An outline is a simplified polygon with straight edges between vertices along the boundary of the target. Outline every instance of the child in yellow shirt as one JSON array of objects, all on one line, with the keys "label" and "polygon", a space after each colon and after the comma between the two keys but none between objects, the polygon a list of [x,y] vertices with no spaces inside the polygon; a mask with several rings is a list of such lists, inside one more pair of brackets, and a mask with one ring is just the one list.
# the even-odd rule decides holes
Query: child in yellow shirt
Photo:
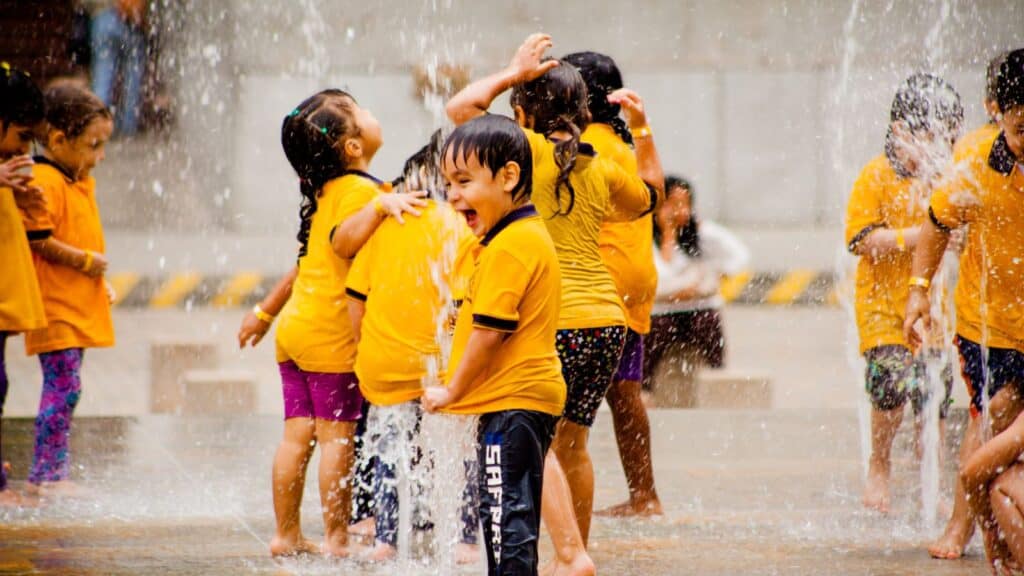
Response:
[{"label": "child in yellow shirt", "polygon": [[[884,154],[873,159],[862,171],[854,185],[848,204],[846,223],[846,239],[849,250],[860,257],[856,279],[855,313],[860,339],[860,351],[867,361],[866,388],[872,403],[872,452],[863,500],[866,507],[888,513],[890,502],[889,488],[891,444],[902,420],[904,403],[910,398],[915,415],[919,418],[927,398],[926,390],[927,376],[923,357],[916,357],[904,338],[902,328],[912,250],[916,244],[920,226],[926,219],[924,207],[930,184],[928,157],[950,149],[958,134],[963,112],[958,96],[951,86],[938,77],[926,74],[915,74],[902,83],[893,101]],[[950,372],[944,372],[945,396],[940,402],[940,419],[947,414],[952,376]]]},{"label": "child in yellow shirt", "polygon": [[27,354],[39,354],[43,375],[42,397],[35,427],[35,450],[28,483],[35,490],[61,489],[70,476],[69,448],[70,422],[81,393],[80,370],[85,348],[113,346],[114,340],[109,288],[103,277],[107,267],[104,238],[91,171],[104,157],[104,147],[113,130],[111,113],[96,96],[84,89],[69,84],[49,88],[45,94],[47,130],[43,141],[45,154],[35,159],[32,184],[43,190],[46,200],[45,211],[26,213],[26,229],[35,257],[35,265],[48,325],[25,334]]},{"label": "child in yellow shirt", "polygon": [[451,361],[444,387],[431,387],[424,392],[423,405],[427,411],[481,415],[478,431],[480,508],[489,574],[537,574],[541,500],[545,457],[565,402],[565,387],[554,342],[559,312],[560,273],[554,245],[540,216],[530,201],[533,164],[529,143],[521,129],[510,118],[484,115],[457,128],[448,139],[442,153],[444,174],[449,184],[449,199],[455,209],[463,213],[483,246],[456,322]]},{"label": "child in yellow shirt", "polygon": [[449,117],[457,124],[486,112],[496,97],[511,88],[511,101],[516,119],[527,136],[533,155],[533,188],[531,196],[555,244],[562,276],[560,313],[557,346],[568,391],[565,410],[552,448],[569,481],[579,533],[585,545],[588,539],[593,503],[593,467],[587,447],[590,429],[617,368],[626,337],[626,319],[615,284],[601,258],[600,233],[605,221],[633,221],[654,209],[663,193],[664,175],[639,95],[625,88],[609,96],[611,102],[622,105],[636,138],[637,173],[630,173],[611,160],[597,156],[593,148],[579,139],[590,120],[586,84],[573,65],[544,57],[545,52],[552,44],[549,36],[535,33],[526,39],[505,69],[476,81],[453,97],[446,107]]},{"label": "child in yellow shirt", "polygon": [[[933,193],[915,253],[904,325],[905,335],[910,346],[919,345],[922,339],[915,326],[920,322],[927,331],[932,323],[928,294],[931,281],[952,231],[968,224],[966,244],[960,260],[960,273],[956,293],[957,335],[955,341],[960,353],[962,372],[971,397],[972,417],[960,456],[966,470],[975,448],[990,431],[997,434],[1009,426],[1021,411],[1024,388],[1024,308],[1021,304],[1021,280],[1024,276],[1024,150],[1024,48],[1009,53],[999,69],[996,85],[999,135],[991,141],[982,141],[963,155],[965,166]],[[1024,564],[1024,548],[1020,547],[1019,519],[991,517],[987,513],[975,518],[985,533],[986,548],[991,562]],[[1005,483],[1000,493],[992,492],[992,498],[1010,498],[1015,506],[1021,506],[1019,467],[1013,467],[998,475]],[[968,494],[989,494],[989,486],[997,474],[963,474],[962,489]],[[992,430],[987,430],[979,417],[987,410]],[[1000,544],[999,530],[1008,535],[1006,544]],[[981,502],[970,502],[976,513],[980,511]]]},{"label": "child in yellow shirt", "polygon": [[[353,261],[344,289],[349,299],[349,315],[358,341],[355,369],[364,398],[370,403],[365,447],[377,458],[373,474],[376,544],[370,558],[377,561],[393,558],[398,550],[398,506],[416,507],[409,500],[412,490],[399,494],[399,482],[412,486],[417,437],[421,414],[419,402],[424,386],[443,375],[442,342],[446,341],[450,314],[472,271],[477,240],[463,219],[445,200],[438,164],[442,140],[438,130],[431,143],[407,161],[400,187],[431,192],[432,198],[417,217],[408,218],[403,225],[391,218],[381,223]],[[477,521],[470,493],[459,556],[471,559],[475,554]]]},{"label": "child in yellow shirt", "polygon": [[[30,185],[31,175],[23,172],[30,169],[32,162],[28,154],[36,130],[44,119],[44,101],[42,93],[27,74],[11,67],[4,61],[0,66],[0,268],[3,272],[0,276],[0,415],[1,419],[9,384],[5,367],[6,340],[9,335],[40,328],[47,324],[28,242],[19,209],[37,211],[44,207],[41,191]],[[20,504],[18,495],[7,488],[7,470],[9,465],[2,457],[2,429],[0,429],[0,506]]]}]

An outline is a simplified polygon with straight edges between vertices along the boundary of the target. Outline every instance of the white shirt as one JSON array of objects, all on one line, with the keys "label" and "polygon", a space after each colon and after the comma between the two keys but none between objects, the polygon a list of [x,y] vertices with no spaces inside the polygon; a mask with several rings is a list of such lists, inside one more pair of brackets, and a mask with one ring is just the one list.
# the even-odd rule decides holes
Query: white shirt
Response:
[{"label": "white shirt", "polygon": [[[725,303],[719,293],[722,276],[738,274],[747,266],[750,256],[748,248],[731,232],[710,220],[702,220],[699,224],[699,233],[702,255],[696,259],[684,254],[676,247],[672,252],[671,260],[665,261],[658,246],[654,245],[654,258],[658,276],[658,283],[654,308],[652,314],[656,315],[695,310],[720,308]],[[671,301],[673,295],[686,288],[695,288],[700,296],[694,299],[676,302]],[[674,238],[665,240],[674,242]]]}]

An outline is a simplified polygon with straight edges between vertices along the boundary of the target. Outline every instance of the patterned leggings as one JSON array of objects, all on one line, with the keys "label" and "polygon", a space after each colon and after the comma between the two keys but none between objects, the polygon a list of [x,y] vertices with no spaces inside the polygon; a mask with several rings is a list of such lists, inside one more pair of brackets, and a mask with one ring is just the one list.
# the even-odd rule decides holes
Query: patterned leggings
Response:
[{"label": "patterned leggings", "polygon": [[80,371],[83,354],[81,347],[39,354],[43,375],[43,386],[39,410],[35,423],[35,448],[32,466],[28,481],[34,484],[56,481],[67,480],[70,474],[69,447],[70,428],[72,415],[81,395]]}]

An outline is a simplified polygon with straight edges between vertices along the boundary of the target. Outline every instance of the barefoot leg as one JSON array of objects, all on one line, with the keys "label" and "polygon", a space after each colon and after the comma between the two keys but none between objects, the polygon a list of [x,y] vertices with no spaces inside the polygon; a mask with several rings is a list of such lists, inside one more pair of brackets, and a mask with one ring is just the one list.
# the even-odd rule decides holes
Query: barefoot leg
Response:
[{"label": "barefoot leg", "polygon": [[0,331],[0,493],[3,493],[7,488],[7,475],[10,465],[3,459],[2,448],[3,444],[2,437],[2,426],[3,410],[7,395],[8,389],[8,381],[5,363],[5,352],[7,333]]},{"label": "barefoot leg", "polygon": [[868,475],[863,498],[863,502],[866,507],[885,513],[889,511],[890,502],[889,489],[889,483],[891,463],[891,447],[903,416],[903,406],[889,411],[873,408],[871,421],[872,433],[872,453],[870,458]]},{"label": "barefoot leg", "polygon": [[354,463],[354,444],[355,422],[340,422],[320,419],[316,419],[316,432],[321,451],[321,457],[319,471],[319,480],[325,530],[324,552],[328,555],[342,557],[348,555],[348,522],[351,512],[351,474]]},{"label": "barefoot leg", "polygon": [[276,531],[270,546],[272,555],[279,556],[305,552],[308,546],[301,533],[300,510],[305,479],[306,468],[313,450],[314,438],[314,424],[311,418],[292,418],[285,421],[284,436],[276,452],[273,464],[272,476],[274,509],[276,521]]},{"label": "barefoot leg", "polygon": [[649,419],[641,397],[641,382],[617,380],[613,383],[606,396],[612,415],[619,455],[625,474],[629,491],[629,501],[597,513],[601,515],[625,516],[634,515],[655,515],[663,512],[655,487],[651,454],[651,437]]},{"label": "barefoot leg", "polygon": [[589,428],[571,422],[563,418],[558,424],[552,446],[567,479],[572,496],[572,502],[584,547],[588,541],[593,503],[594,485],[594,474],[592,461],[587,448]]},{"label": "barefoot leg", "polygon": [[555,556],[553,563],[544,569],[544,575],[563,574],[578,574],[582,576],[594,573],[594,564],[587,552],[576,521],[569,484],[556,456],[550,450],[545,459],[542,499],[542,518],[552,540]]},{"label": "barefoot leg", "polygon": [[[931,545],[928,549],[931,556],[940,559],[957,559],[961,557],[964,549],[973,535],[975,525],[968,504],[965,491],[958,474],[955,481],[954,509],[942,536]],[[961,446],[959,457],[960,466],[964,465],[980,444],[980,418],[974,417],[969,420]]]},{"label": "barefoot leg", "polygon": [[990,490],[990,497],[993,515],[997,522],[1006,544],[1017,565],[1024,565],[1024,464],[1016,463],[1010,467],[994,481]]}]

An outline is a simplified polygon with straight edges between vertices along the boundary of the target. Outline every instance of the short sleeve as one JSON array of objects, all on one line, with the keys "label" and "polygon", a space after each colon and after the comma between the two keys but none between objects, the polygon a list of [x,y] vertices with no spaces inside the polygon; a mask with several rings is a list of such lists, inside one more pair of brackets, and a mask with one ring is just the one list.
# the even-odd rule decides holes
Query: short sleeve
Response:
[{"label": "short sleeve", "polygon": [[881,185],[878,174],[869,165],[861,173],[855,183],[851,192],[847,208],[845,234],[845,241],[849,251],[854,252],[857,246],[871,231],[885,226],[878,192]]},{"label": "short sleeve", "polygon": [[378,194],[383,193],[375,186],[366,181],[366,183],[355,187],[340,196],[336,202],[334,213],[337,221],[335,225],[340,224],[370,203]]},{"label": "short sleeve", "polygon": [[933,192],[929,201],[929,217],[934,224],[941,229],[947,231],[955,229],[973,220],[977,217],[978,202],[973,190],[965,178],[958,177],[942,185]]},{"label": "short sleeve", "polygon": [[650,212],[654,209],[657,198],[656,191],[645,183],[637,174],[631,173],[613,161],[599,158],[594,160],[600,166],[609,190],[612,211],[606,220],[613,221],[629,221],[634,220]]},{"label": "short sleeve", "polygon": [[349,269],[346,279],[345,292],[347,297],[359,301],[366,302],[371,289],[371,271],[375,258],[375,243],[372,236],[370,241],[358,252]]},{"label": "short sleeve", "polygon": [[484,254],[476,271],[474,284],[471,288],[473,320],[474,327],[503,332],[514,332],[518,329],[519,315],[519,307],[531,277],[531,270],[522,262],[521,258],[507,250],[496,249],[492,247],[489,254]]},{"label": "short sleeve", "polygon": [[554,144],[543,135],[527,128],[521,128],[526,136],[531,149],[534,168],[534,173],[536,174],[537,167],[549,159],[554,160]]},{"label": "short sleeve", "polygon": [[30,241],[43,240],[51,236],[56,228],[64,219],[65,211],[64,184],[62,180],[57,180],[42,172],[49,168],[35,168],[33,173],[34,177],[30,184],[42,190],[45,203],[45,208],[22,213],[27,234]]}]

